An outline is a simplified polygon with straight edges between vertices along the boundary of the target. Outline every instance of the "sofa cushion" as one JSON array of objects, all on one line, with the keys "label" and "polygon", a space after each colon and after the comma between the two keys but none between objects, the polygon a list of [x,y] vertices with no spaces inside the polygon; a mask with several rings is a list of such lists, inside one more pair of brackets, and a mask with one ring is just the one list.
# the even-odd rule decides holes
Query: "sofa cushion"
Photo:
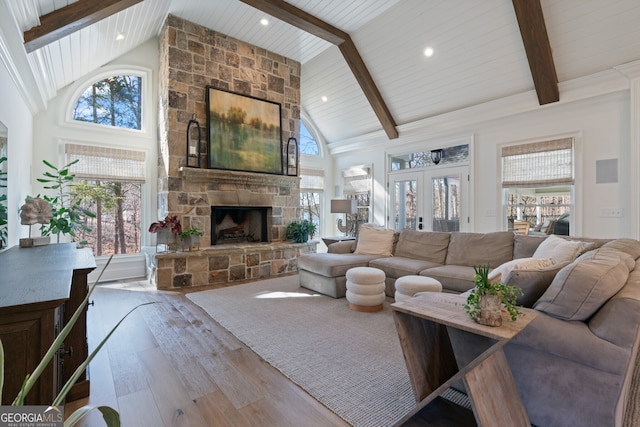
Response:
[{"label": "sofa cushion", "polygon": [[557,264],[571,262],[577,258],[581,253],[591,246],[590,242],[578,241],[564,239],[555,235],[550,235],[537,248],[533,255],[534,258],[552,258]]},{"label": "sofa cushion", "polygon": [[447,250],[450,238],[450,233],[442,232],[423,232],[406,229],[401,231],[394,255],[400,257],[404,257],[429,261],[438,264],[444,264],[447,254]]},{"label": "sofa cushion", "polygon": [[308,271],[322,276],[333,277],[345,276],[347,270],[353,267],[364,266],[368,266],[369,262],[379,256],[373,255],[341,254],[326,253],[316,253],[312,254],[304,254],[299,256],[298,261],[298,269]]},{"label": "sofa cushion", "polygon": [[523,269],[536,270],[547,268],[555,264],[551,258],[544,259],[542,258],[521,258],[512,260],[502,264],[494,269],[489,273],[488,278],[490,283],[498,283],[506,279],[509,273],[513,270]]},{"label": "sofa cushion", "polygon": [[359,232],[356,247],[354,254],[367,255],[393,256],[392,252],[395,238],[395,231],[393,230],[377,228],[369,226],[361,226]]},{"label": "sofa cushion", "polygon": [[557,273],[568,264],[551,264],[549,267],[532,269],[521,268],[513,270],[503,278],[503,283],[508,286],[516,286],[522,290],[522,294],[518,295],[515,303],[524,307],[531,308],[549,287]]},{"label": "sofa cushion", "polygon": [[446,262],[447,265],[471,266],[483,266],[488,264],[493,268],[513,259],[514,232],[504,231],[502,232],[480,233],[469,233],[461,232],[451,233]]},{"label": "sofa cushion", "polygon": [[422,271],[429,268],[441,265],[430,261],[397,256],[394,257],[380,258],[370,261],[369,266],[383,270],[387,277],[396,279],[403,276],[410,275],[417,275]]},{"label": "sofa cushion", "polygon": [[527,258],[532,257],[536,250],[545,239],[546,237],[541,236],[521,235],[514,235],[514,243],[513,258]]},{"label": "sofa cushion", "polygon": [[454,265],[445,265],[426,269],[420,272],[421,276],[431,277],[439,281],[445,291],[456,292],[460,293],[473,288],[475,272],[474,267],[470,266]]},{"label": "sofa cushion", "polygon": [[620,238],[613,240],[606,243],[600,247],[605,248],[615,249],[626,253],[630,255],[634,260],[640,258],[640,241],[634,239],[626,238]]},{"label": "sofa cushion", "polygon": [[579,257],[573,262],[560,270],[547,290],[538,301],[534,304],[534,308],[555,317],[565,320],[577,320],[584,321],[590,318],[593,314],[625,285],[630,272],[635,264],[631,256],[623,252],[611,249],[598,249],[586,253]]}]

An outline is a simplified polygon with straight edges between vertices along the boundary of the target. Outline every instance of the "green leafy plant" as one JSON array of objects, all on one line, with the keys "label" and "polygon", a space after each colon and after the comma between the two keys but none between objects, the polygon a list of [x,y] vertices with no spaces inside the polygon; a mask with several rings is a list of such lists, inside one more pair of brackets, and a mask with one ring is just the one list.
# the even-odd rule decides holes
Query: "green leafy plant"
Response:
[{"label": "green leafy plant", "polygon": [[191,227],[182,231],[180,234],[180,237],[183,238],[191,236],[202,236],[205,234],[204,233],[196,228]]},{"label": "green leafy plant", "polygon": [[508,286],[501,283],[490,283],[489,277],[490,267],[488,264],[485,266],[474,266],[475,273],[474,280],[474,287],[468,297],[464,308],[471,318],[475,319],[479,312],[480,306],[480,300],[482,296],[486,294],[498,296],[501,302],[510,315],[512,321],[515,321],[521,313],[516,303],[517,296],[522,294],[521,288],[514,286]]},{"label": "green leafy plant", "polygon": [[309,238],[313,236],[316,231],[316,227],[313,223],[308,220],[301,220],[299,221],[294,221],[287,226],[286,231],[286,238],[292,240],[296,243],[303,243],[307,242]]},{"label": "green leafy plant", "polygon": [[46,178],[38,178],[37,181],[48,185],[44,186],[45,189],[54,190],[55,194],[54,196],[45,195],[41,196],[51,205],[53,215],[49,223],[41,225],[41,232],[43,236],[55,234],[60,241],[60,234],[76,237],[76,231],[81,230],[88,232],[92,230],[87,226],[85,218],[94,218],[95,214],[81,207],[82,197],[73,197],[72,186],[75,178],[75,174],[70,173],[70,167],[80,161],[77,159],[60,168],[58,168],[45,160],[42,161],[52,171],[45,171],[43,174]]},{"label": "green leafy plant", "polygon": [[[107,261],[98,278],[89,288],[86,296],[69,321],[56,337],[48,350],[32,373],[25,378],[21,390],[12,402],[12,406],[23,406],[26,397],[46,368],[50,363],[86,307],[92,293],[112,259],[113,254]],[[57,406],[62,405],[66,396],[72,387],[96,355],[121,324],[133,311],[142,306],[155,303],[150,301],[139,305],[130,310],[111,330],[78,368],[64,385],[50,406]],[[91,410],[96,409],[100,411],[107,426],[112,427],[117,427],[121,425],[118,412],[109,406],[101,406],[85,405],[72,413],[64,423],[64,427],[71,427],[83,418]],[[4,350],[0,339],[0,392],[4,386]],[[0,393],[0,403],[2,403],[2,397]]]}]

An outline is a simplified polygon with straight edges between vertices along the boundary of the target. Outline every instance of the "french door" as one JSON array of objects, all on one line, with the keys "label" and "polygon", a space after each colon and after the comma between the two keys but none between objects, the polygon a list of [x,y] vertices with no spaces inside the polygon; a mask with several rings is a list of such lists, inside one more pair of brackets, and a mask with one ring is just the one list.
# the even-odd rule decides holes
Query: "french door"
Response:
[{"label": "french door", "polygon": [[433,170],[403,171],[389,173],[390,212],[389,225],[399,231],[406,228],[427,231],[469,231],[469,209],[468,204],[469,196],[468,192],[469,184],[468,180],[469,172],[468,166],[434,168]]}]

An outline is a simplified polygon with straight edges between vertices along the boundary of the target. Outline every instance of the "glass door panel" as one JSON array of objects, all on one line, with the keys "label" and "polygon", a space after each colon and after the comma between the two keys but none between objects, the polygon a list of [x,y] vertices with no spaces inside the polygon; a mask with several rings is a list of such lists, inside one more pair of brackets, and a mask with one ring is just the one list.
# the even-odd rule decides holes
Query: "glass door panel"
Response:
[{"label": "glass door panel", "polygon": [[394,176],[390,179],[390,186],[392,190],[391,199],[392,204],[391,211],[392,216],[391,221],[395,230],[400,231],[406,228],[414,230],[418,230],[418,217],[421,207],[417,205],[418,199],[418,186],[420,174],[402,174]]},{"label": "glass door panel", "polygon": [[437,231],[449,232],[458,231],[466,231],[468,227],[468,220],[467,207],[465,201],[467,197],[468,179],[468,167],[456,167],[428,172],[428,178],[431,183],[431,195],[427,209],[430,213],[432,230]]}]

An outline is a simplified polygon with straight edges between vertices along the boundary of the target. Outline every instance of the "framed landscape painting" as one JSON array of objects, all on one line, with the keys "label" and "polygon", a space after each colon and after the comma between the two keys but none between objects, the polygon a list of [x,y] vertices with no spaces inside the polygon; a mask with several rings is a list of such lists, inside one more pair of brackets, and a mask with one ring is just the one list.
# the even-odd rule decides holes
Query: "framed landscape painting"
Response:
[{"label": "framed landscape painting", "polygon": [[211,87],[207,87],[207,112],[209,153],[208,158],[208,168],[223,169],[278,174],[282,174],[281,106],[277,103]]}]

